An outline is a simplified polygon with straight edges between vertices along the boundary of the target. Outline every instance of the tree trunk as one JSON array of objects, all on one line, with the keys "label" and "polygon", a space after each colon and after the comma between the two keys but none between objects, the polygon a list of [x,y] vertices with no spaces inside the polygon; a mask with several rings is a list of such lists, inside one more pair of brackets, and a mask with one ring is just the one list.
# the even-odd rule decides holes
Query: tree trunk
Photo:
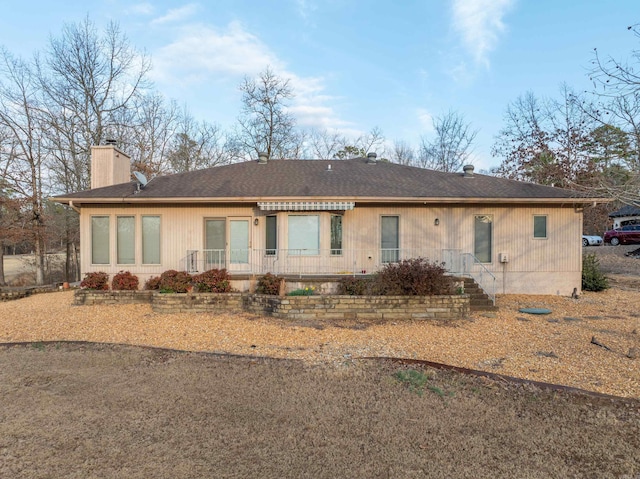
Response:
[{"label": "tree trunk", "polygon": [[0,240],[0,286],[4,286],[6,285],[4,269],[4,241]]},{"label": "tree trunk", "polygon": [[44,285],[44,275],[45,269],[44,265],[45,253],[44,241],[42,237],[41,231],[41,226],[37,224],[35,235],[35,252],[34,250],[35,258],[36,280],[36,285]]}]

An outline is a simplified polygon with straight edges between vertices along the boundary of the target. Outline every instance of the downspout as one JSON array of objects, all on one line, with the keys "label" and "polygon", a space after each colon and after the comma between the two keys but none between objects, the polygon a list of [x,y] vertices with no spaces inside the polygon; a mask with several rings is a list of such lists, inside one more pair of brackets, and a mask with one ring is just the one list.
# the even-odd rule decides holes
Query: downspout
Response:
[{"label": "downspout", "polygon": [[79,214],[80,214],[80,208],[79,208],[75,206],[74,207],[73,200],[70,200],[69,202],[69,206],[75,211]]}]

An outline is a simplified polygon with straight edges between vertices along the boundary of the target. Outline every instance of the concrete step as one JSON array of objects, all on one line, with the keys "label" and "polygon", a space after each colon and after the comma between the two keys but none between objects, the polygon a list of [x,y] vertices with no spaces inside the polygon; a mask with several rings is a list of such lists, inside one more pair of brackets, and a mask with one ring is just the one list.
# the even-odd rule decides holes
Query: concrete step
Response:
[{"label": "concrete step", "polygon": [[470,299],[470,311],[497,311],[498,309],[489,298],[482,288],[477,284],[473,278],[464,277],[463,280],[465,294],[469,295]]}]

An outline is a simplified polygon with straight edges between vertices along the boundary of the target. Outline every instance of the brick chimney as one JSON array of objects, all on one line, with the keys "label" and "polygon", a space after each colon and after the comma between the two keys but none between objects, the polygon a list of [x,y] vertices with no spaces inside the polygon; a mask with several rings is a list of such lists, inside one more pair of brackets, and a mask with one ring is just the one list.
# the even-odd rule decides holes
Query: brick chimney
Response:
[{"label": "brick chimney", "polygon": [[113,140],[107,140],[107,145],[91,146],[91,189],[97,188],[130,182],[131,178],[130,161],[130,157],[118,149],[117,149]]}]

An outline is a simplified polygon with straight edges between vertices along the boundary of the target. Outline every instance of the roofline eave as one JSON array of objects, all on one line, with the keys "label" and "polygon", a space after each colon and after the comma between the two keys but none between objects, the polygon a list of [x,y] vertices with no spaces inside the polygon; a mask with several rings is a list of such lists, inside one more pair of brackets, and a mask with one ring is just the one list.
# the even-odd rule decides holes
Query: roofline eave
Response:
[{"label": "roofline eave", "polygon": [[350,201],[358,203],[377,203],[440,204],[444,203],[467,204],[489,203],[518,204],[524,203],[541,204],[559,204],[588,205],[605,204],[613,201],[608,198],[536,198],[524,197],[520,198],[482,197],[386,197],[328,196],[306,197],[292,196],[284,197],[150,197],[125,196],[121,197],[71,198],[57,197],[50,198],[51,201],[63,204],[74,205],[78,208],[84,204],[146,204],[153,203],[157,204],[176,203],[188,204],[199,203],[253,203],[269,201]]}]

